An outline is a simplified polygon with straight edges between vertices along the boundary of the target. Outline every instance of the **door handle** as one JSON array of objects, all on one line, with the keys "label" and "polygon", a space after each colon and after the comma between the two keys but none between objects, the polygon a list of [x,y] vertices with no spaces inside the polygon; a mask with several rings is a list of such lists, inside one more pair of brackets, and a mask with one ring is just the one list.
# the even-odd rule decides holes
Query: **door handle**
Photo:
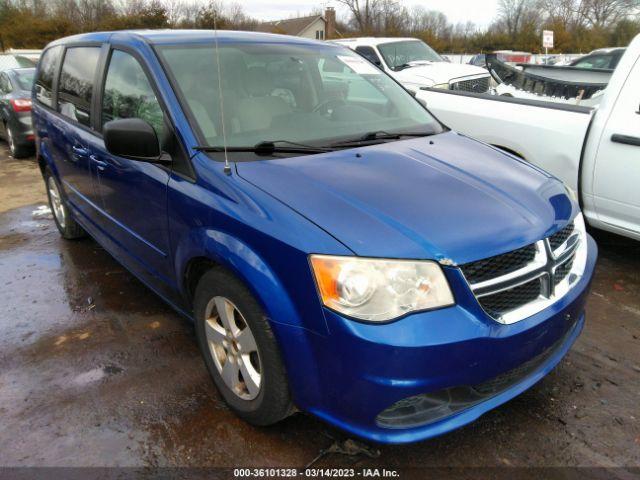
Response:
[{"label": "door handle", "polygon": [[77,146],[73,146],[72,149],[73,153],[78,156],[86,156],[88,155],[88,151],[84,148]]},{"label": "door handle", "polygon": [[635,146],[640,146],[640,137],[626,135],[620,134],[613,134],[611,137],[611,142]]},{"label": "door handle", "polygon": [[98,170],[102,171],[106,170],[105,169],[108,165],[108,163],[99,159],[94,155],[90,155],[90,159],[95,163]]}]

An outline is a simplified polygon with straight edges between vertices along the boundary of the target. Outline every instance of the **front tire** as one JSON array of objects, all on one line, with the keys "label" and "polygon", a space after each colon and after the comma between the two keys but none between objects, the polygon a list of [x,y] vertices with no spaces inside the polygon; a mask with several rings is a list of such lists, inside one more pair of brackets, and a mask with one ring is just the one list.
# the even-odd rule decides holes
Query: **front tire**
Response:
[{"label": "front tire", "polygon": [[51,209],[55,223],[62,237],[69,240],[77,239],[85,237],[86,233],[73,217],[67,204],[66,200],[63,195],[57,181],[48,167],[45,171],[44,177],[50,209]]},{"label": "front tire", "polygon": [[274,335],[264,312],[247,287],[234,276],[220,268],[214,268],[203,275],[197,286],[194,299],[194,310],[198,343],[207,368],[224,400],[237,415],[253,425],[270,425],[282,420],[293,412],[293,408],[286,373]]}]

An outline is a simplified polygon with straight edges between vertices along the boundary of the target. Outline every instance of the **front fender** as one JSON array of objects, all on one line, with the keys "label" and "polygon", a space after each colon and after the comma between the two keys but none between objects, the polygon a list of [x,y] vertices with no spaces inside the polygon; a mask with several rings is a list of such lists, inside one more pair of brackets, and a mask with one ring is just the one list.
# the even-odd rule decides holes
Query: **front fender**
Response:
[{"label": "front fender", "polygon": [[[180,284],[181,293],[187,298],[188,294],[185,277],[190,261],[196,258],[205,258],[230,270],[247,286],[258,300],[272,322],[299,327],[311,330],[322,335],[326,334],[326,325],[319,302],[316,309],[317,315],[309,315],[309,311],[301,312],[299,308],[312,307],[308,305],[299,307],[293,302],[286,285],[275,270],[252,248],[244,242],[225,232],[207,228],[198,228],[191,231],[176,248],[175,263],[177,278],[181,279]],[[298,251],[298,262],[289,256],[291,263],[306,262],[306,255]]]},{"label": "front fender", "polygon": [[[279,346],[292,388],[295,403],[301,408],[306,409],[317,402],[320,394],[320,375],[316,367],[318,355],[317,346],[328,333],[323,311],[317,299],[313,304],[297,307],[289,292],[286,284],[269,264],[260,255],[244,242],[222,231],[202,228],[193,230],[182,240],[176,250],[176,269],[180,274],[179,278],[184,279],[190,261],[195,258],[205,258],[230,270],[248,287],[265,311]],[[183,294],[187,294],[186,281],[179,283]],[[306,282],[302,279],[297,287],[303,289]],[[306,254],[300,252],[301,258],[296,260],[306,261]],[[297,263],[295,259],[289,256],[291,264]],[[310,282],[310,287],[315,290],[315,286]]]}]

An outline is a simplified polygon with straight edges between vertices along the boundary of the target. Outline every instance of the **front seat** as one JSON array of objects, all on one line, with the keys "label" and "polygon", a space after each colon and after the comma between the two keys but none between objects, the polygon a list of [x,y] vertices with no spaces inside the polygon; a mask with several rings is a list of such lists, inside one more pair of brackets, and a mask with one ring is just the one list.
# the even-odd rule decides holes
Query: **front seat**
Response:
[{"label": "front seat", "polygon": [[247,69],[245,80],[245,90],[248,96],[239,101],[236,116],[238,123],[239,131],[245,132],[265,129],[269,127],[274,117],[291,113],[291,107],[279,96],[272,95],[273,89],[273,85],[264,67],[251,67]]}]

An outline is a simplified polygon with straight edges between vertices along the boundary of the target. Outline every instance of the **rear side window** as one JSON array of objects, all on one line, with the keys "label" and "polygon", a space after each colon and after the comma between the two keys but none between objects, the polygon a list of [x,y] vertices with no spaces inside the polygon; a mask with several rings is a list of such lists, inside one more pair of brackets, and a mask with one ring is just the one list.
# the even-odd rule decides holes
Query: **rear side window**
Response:
[{"label": "rear side window", "polygon": [[13,73],[15,73],[15,78],[17,82],[17,86],[22,90],[28,91],[31,90],[34,80],[35,71],[32,69],[27,70],[17,70]]},{"label": "rear side window", "polygon": [[11,84],[9,80],[9,79],[5,73],[0,73],[0,94],[7,94],[11,92],[12,90]]},{"label": "rear side window", "polygon": [[102,108],[102,124],[112,120],[126,118],[139,118],[149,123],[155,130],[158,137],[162,138],[164,131],[163,113],[152,87],[143,69],[136,59],[129,54],[118,50],[114,50],[110,60],[105,83]]},{"label": "rear side window", "polygon": [[90,116],[92,95],[94,88],[94,77],[97,67],[100,51],[100,47],[72,47],[67,49],[64,58],[58,86],[58,111],[65,116],[85,126],[90,126],[91,122]]},{"label": "rear side window", "polygon": [[36,84],[35,91],[37,101],[42,104],[51,107],[53,106],[52,100],[53,96],[53,81],[62,49],[61,45],[49,49],[44,52],[39,62],[39,66],[35,83]]}]

